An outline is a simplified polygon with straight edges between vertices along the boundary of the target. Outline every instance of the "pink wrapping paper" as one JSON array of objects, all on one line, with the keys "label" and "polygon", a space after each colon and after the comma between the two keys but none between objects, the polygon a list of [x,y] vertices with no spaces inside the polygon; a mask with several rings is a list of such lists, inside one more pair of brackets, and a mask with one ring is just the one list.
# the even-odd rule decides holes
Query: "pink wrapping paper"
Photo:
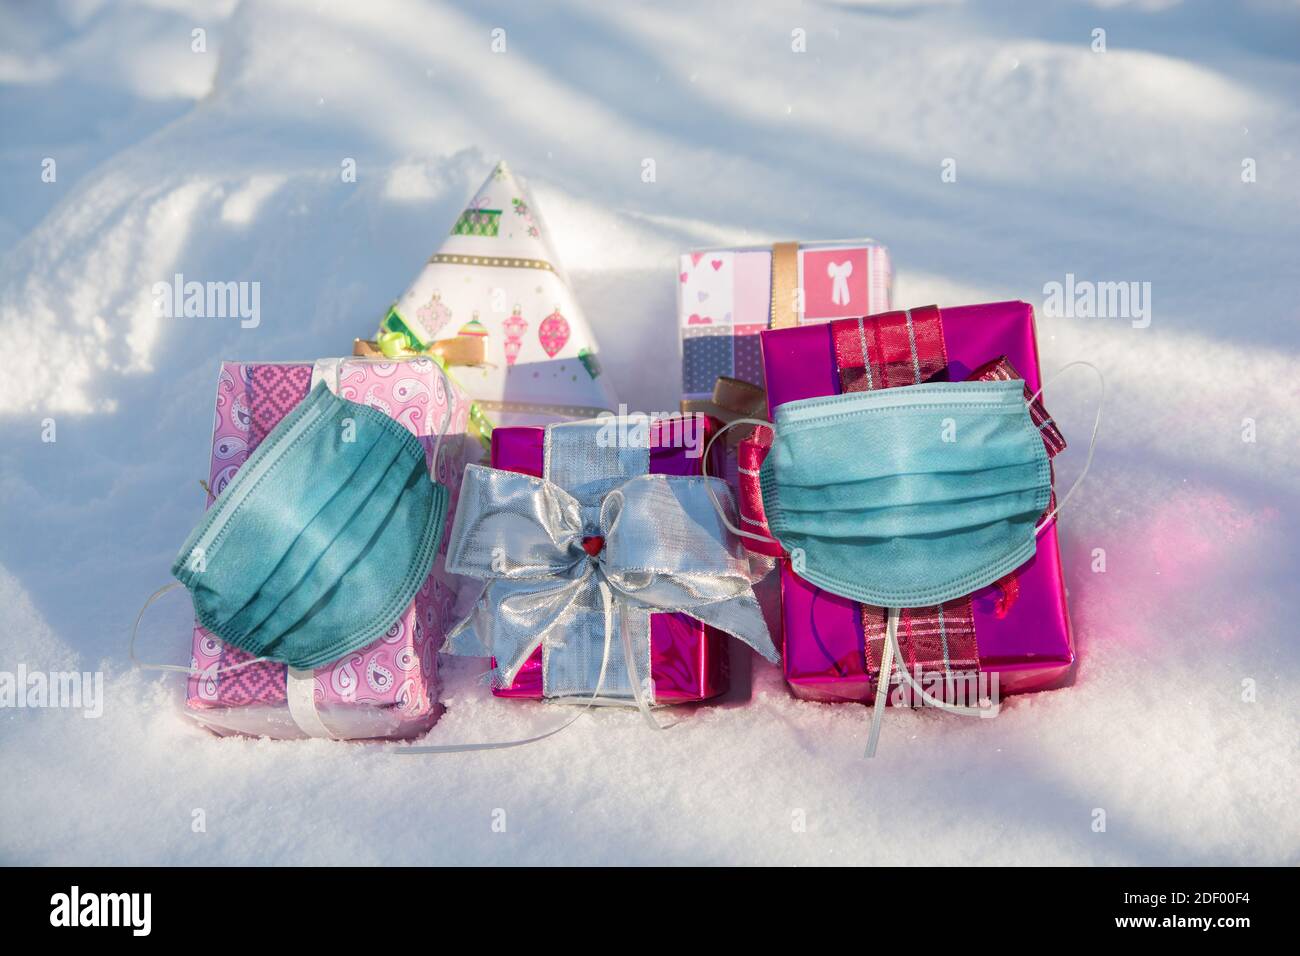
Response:
[{"label": "pink wrapping paper", "polygon": [[[477,444],[464,436],[469,402],[458,389],[445,389],[443,377],[429,359],[395,363],[350,357],[339,365],[338,395],[380,409],[412,431],[425,447],[432,475],[452,491],[445,533],[430,577],[383,638],[312,673],[315,711],[332,735],[341,738],[409,738],[424,733],[439,717],[438,649],[451,622],[459,579],[443,571],[443,559],[465,461],[477,456]],[[250,659],[245,652],[229,647],[196,623],[193,637],[192,666],[206,673],[188,679],[186,707],[191,717],[216,732],[278,737],[308,737],[291,712],[286,694],[286,665],[265,661],[222,674],[216,671]],[[267,433],[310,391],[313,363],[225,363],[219,376],[209,481],[209,507]],[[434,453],[437,432],[450,406],[451,421],[435,462]]]},{"label": "pink wrapping paper", "polygon": [[[729,687],[728,635],[684,613],[657,613],[651,615],[651,671],[655,700],[660,703],[681,703],[705,700],[726,692]],[[542,478],[544,427],[496,427],[492,434],[491,462],[494,467]],[[671,437],[676,424],[671,420],[656,422],[651,429],[650,473],[687,476],[701,474],[702,456],[693,457]],[[539,647],[523,666],[511,685],[493,691],[496,696],[531,699],[542,699],[542,652]],[[722,440],[718,441],[710,452],[709,474],[717,475],[723,461]],[[715,419],[707,418],[703,438],[705,444],[719,426]]]},{"label": "pink wrapping paper", "polygon": [[[1075,660],[1055,523],[1039,536],[1036,555],[1017,571],[1018,594],[1003,617],[996,585],[976,591],[972,598],[980,672],[997,673],[1001,695],[1044,688],[1060,680]],[[873,698],[875,674],[867,667],[860,604],[833,595],[801,579],[782,560],[780,571],[783,629],[783,668],[793,693],[802,699],[868,701]],[[1035,392],[1041,383],[1032,306],[1022,301],[941,309],[950,380],[963,380],[984,363],[1004,354]],[[761,333],[770,413],[786,402],[839,393],[839,379],[829,325],[810,325]]]}]

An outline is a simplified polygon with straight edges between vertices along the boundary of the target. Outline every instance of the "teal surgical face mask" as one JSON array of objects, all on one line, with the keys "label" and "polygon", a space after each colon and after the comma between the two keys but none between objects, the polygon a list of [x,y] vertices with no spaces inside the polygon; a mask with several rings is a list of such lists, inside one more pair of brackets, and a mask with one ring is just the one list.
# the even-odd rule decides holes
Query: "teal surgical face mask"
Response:
[{"label": "teal surgical face mask", "polygon": [[[742,418],[719,430],[743,424],[773,428],[772,444],[759,473],[763,508],[774,539],[730,525],[742,537],[778,542],[796,574],[831,593],[888,610],[887,633],[867,753],[874,755],[893,658],[898,657],[897,630],[900,608],[939,605],[995,582],[1034,556],[1037,537],[1077,488],[1090,466],[1100,423],[1100,402],[1084,468],[1069,491],[1047,515],[1052,492],[1052,475],[1046,448],[1028,408],[1023,380],[1004,380],[926,383],[796,401],[777,406],[774,423]],[[917,695],[933,706],[958,713],[992,717],[998,709],[956,707],[931,697],[903,668],[899,673]]]},{"label": "teal surgical face mask", "polygon": [[760,481],[770,531],[794,561],[800,576],[832,593],[880,607],[918,607],[942,603],[994,582],[1034,556],[1037,526],[1051,498],[1051,470],[1045,446],[1030,416],[1021,380],[929,383],[791,402],[776,409],[774,443],[762,467]]},{"label": "teal surgical face mask", "polygon": [[448,503],[447,489],[430,479],[423,445],[405,426],[374,409],[337,397],[321,382],[258,446],[186,541],[172,567],[173,576],[190,591],[198,621],[221,640],[259,658],[280,661],[300,670],[320,666],[374,641],[389,628],[427,578],[440,541]]}]

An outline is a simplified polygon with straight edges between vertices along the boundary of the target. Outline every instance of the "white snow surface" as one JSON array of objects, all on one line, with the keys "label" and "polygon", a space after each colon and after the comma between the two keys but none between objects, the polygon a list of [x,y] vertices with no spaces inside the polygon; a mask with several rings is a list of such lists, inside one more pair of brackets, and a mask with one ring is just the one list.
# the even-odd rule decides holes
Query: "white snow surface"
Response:
[{"label": "white snow surface", "polygon": [[[0,8],[0,670],[103,670],[106,702],[99,720],[68,710],[0,710],[0,863],[299,863],[1234,864],[1299,862],[1297,651],[1300,231],[1300,6],[1292,2],[926,2],[654,4],[84,0]],[[1104,368],[1110,393],[1095,466],[1061,522],[1079,664],[1068,687],[1010,699],[996,721],[925,712],[889,712],[878,757],[863,760],[867,710],[793,700],[775,668],[736,649],[737,690],[656,735],[632,712],[596,712],[547,742],[511,751],[413,758],[365,744],[215,738],[182,717],[182,679],[129,669],[127,629],[201,513],[218,360],[303,359],[345,353],[400,293],[497,157],[530,179],[622,397],[635,409],[676,407],[675,255],[695,245],[874,235],[894,251],[899,306],[1025,299],[1037,306],[1044,369],[1085,358]],[[485,741],[528,735],[556,723],[556,708],[491,698],[476,660],[445,663],[447,712],[429,742]],[[189,278],[262,282],[262,324],[152,317],[149,289],[179,271]],[[1044,283],[1078,279],[1151,282],[1152,323],[1043,315]],[[1059,477],[1077,475],[1097,392],[1082,373],[1052,385],[1048,403],[1072,441]],[[188,656],[188,606],[174,594],[148,619],[148,649],[180,663]],[[344,159],[356,159],[358,182],[340,181]],[[792,30],[806,30],[807,52],[791,52]],[[41,182],[44,158],[57,161],[57,181]],[[642,182],[642,159],[656,160],[656,182]],[[941,181],[944,160],[956,160],[957,182]],[[206,52],[192,52],[194,28],[206,30]]]}]

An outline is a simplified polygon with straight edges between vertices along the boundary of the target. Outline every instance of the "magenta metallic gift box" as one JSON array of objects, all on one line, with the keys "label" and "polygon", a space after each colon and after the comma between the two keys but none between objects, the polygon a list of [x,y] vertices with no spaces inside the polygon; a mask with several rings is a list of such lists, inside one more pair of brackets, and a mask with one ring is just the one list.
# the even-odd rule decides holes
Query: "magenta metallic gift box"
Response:
[{"label": "magenta metallic gift box", "polygon": [[[729,687],[728,635],[684,613],[655,613],[650,616],[651,672],[654,700],[659,703],[682,703],[706,700],[726,692]],[[719,426],[716,420],[704,416],[703,443],[691,448],[673,432],[681,423],[671,418],[653,422],[650,433],[650,474],[686,476],[702,475],[703,449]],[[491,466],[543,478],[545,428],[532,426],[498,427],[492,430]],[[537,648],[509,686],[492,691],[499,697],[543,699],[542,648]],[[710,452],[709,474],[718,474],[723,462],[722,442],[716,442]]]},{"label": "magenta metallic gift box", "polygon": [[[1045,689],[1061,679],[1074,662],[1074,652],[1055,522],[1039,536],[1035,557],[1016,570],[1013,588],[993,584],[971,595],[970,608],[980,674],[996,674],[1000,694]],[[780,562],[784,674],[796,697],[826,701],[871,701],[878,669],[869,659],[863,605],[827,592],[801,579],[784,559]],[[984,364],[1004,356],[1034,392],[1041,386],[1033,309],[1022,301],[939,309],[949,381],[964,380]],[[831,324],[820,324],[761,332],[769,411],[788,401],[838,394],[842,390]]]}]

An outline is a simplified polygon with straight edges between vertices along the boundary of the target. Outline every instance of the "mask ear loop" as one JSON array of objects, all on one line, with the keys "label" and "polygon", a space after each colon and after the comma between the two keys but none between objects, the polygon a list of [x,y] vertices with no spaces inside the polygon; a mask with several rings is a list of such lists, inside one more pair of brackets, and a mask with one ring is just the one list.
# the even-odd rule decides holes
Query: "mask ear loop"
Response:
[{"label": "mask ear loop", "polygon": [[[718,515],[725,526],[736,535],[758,541],[780,545],[780,542],[775,539],[739,528],[731,522],[715,493],[710,482],[705,482],[705,488]],[[748,424],[773,429],[773,423],[753,418],[739,418],[723,425],[706,443],[702,465],[702,473],[705,478],[716,477],[708,475],[708,463],[713,443],[729,429],[737,425]]]},{"label": "mask ear loop", "polygon": [[1085,360],[1075,360],[1062,366],[1045,381],[1029,400],[1029,405],[1040,397],[1047,384],[1055,380],[1065,371],[1075,366],[1081,366],[1089,368],[1096,373],[1100,386],[1100,391],[1094,423],[1083,468],[1063,497],[1059,498],[1056,505],[1039,523],[1035,529],[1035,536],[1039,534],[1052,522],[1068,500],[1074,495],[1086,476],[1093,461],[1105,399],[1106,386],[1104,376],[1097,366]]},{"label": "mask ear loop", "polygon": [[885,700],[891,673],[893,669],[894,651],[900,611],[898,608],[887,608],[886,635],[873,707],[869,734],[864,757],[874,757],[883,723]]},{"label": "mask ear loop", "polygon": [[443,390],[446,397],[446,410],[442,424],[436,436],[433,451],[432,464],[436,473],[442,443],[451,424],[453,406],[452,402],[453,386],[449,376],[445,369],[435,362],[435,366],[442,378]]},{"label": "mask ear loop", "polygon": [[885,645],[882,651],[881,667],[873,707],[872,719],[865,755],[868,759],[875,755],[884,715],[884,710],[891,674],[897,664],[897,671],[915,696],[929,706],[958,716],[988,718],[996,717],[1000,711],[1000,703],[994,702],[988,707],[971,707],[952,704],[930,695],[915,679],[903,662],[903,657],[898,643],[897,634],[901,612],[901,608],[887,608]]},{"label": "mask ear loop", "polygon": [[214,676],[218,674],[227,673],[270,660],[264,657],[258,657],[223,668],[211,669],[201,669],[190,666],[143,662],[136,657],[135,648],[140,624],[147,609],[167,592],[182,586],[180,582],[171,582],[154,592],[146,601],[139,611],[132,627],[128,650],[129,657],[133,667],[137,669],[181,673],[191,676]]}]

